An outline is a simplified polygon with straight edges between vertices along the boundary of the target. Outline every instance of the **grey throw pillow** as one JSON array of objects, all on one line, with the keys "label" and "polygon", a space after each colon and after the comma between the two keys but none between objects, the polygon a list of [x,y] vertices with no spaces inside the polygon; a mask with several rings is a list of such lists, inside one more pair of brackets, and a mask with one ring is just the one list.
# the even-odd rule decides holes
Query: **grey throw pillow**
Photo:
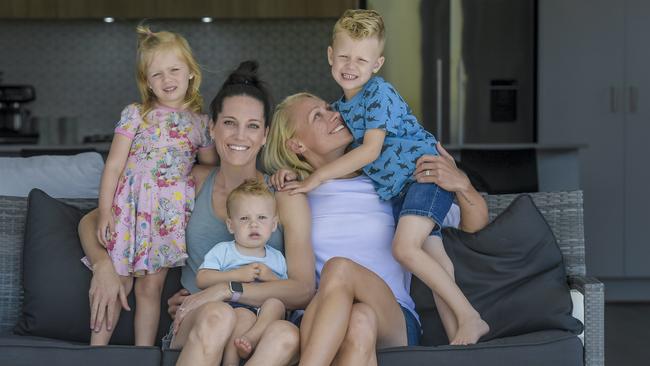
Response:
[{"label": "grey throw pillow", "polygon": [[[79,261],[84,255],[77,232],[78,222],[85,213],[79,208],[62,202],[49,196],[38,188],[29,192],[23,256],[23,275],[24,297],[22,314],[15,328],[15,333],[22,335],[31,335],[70,341],[89,342],[90,337],[88,292],[92,272]],[[159,340],[167,330],[171,321],[166,311],[166,300],[180,288],[180,270],[169,271],[161,299],[161,319],[159,325]],[[134,311],[128,312],[123,311],[110,344],[134,344],[133,327],[133,319]],[[129,298],[130,307],[135,310],[133,294]]]},{"label": "grey throw pillow", "polygon": [[[480,341],[509,336],[513,336],[541,330],[558,329],[580,334],[583,325],[571,315],[572,305],[562,255],[551,229],[529,195],[520,195],[492,222],[479,232],[471,234],[450,227],[443,230],[444,246],[454,265],[457,284],[490,327],[490,331]],[[422,343],[428,345],[448,344],[447,338],[434,306],[431,293],[418,279],[411,288],[422,318],[424,330]]]}]

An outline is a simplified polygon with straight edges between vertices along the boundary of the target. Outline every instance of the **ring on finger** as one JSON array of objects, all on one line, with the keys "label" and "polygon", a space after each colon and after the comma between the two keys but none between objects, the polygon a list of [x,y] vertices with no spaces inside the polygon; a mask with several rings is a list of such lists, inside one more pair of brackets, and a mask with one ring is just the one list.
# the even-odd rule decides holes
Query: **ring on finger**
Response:
[{"label": "ring on finger", "polygon": [[425,170],[425,176],[430,176],[430,170]]}]

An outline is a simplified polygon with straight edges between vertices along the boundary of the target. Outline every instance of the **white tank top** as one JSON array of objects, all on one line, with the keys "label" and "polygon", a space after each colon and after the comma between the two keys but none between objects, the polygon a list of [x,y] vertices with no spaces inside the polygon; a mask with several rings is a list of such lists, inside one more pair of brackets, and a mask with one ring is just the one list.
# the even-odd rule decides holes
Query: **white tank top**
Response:
[{"label": "white tank top", "polygon": [[360,176],[349,179],[339,179],[327,181],[308,194],[313,218],[312,233],[312,240],[316,263],[317,282],[320,280],[320,274],[325,262],[333,257],[345,257],[369,269],[382,278],[391,289],[400,305],[408,309],[417,317],[413,300],[409,294],[411,275],[393,258],[391,248],[395,229],[395,225],[390,202],[380,200],[370,179],[364,176]]}]

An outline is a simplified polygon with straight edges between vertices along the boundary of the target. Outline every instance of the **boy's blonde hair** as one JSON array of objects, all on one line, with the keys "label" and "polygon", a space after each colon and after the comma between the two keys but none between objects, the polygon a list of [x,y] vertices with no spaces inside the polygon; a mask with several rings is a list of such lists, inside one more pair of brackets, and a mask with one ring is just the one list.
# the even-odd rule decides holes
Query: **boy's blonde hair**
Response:
[{"label": "boy's blonde hair", "polygon": [[248,179],[228,194],[226,205],[228,218],[232,218],[231,213],[236,202],[245,197],[259,197],[268,198],[273,201],[274,213],[275,211],[275,198],[273,194],[269,189],[265,183],[255,179]]},{"label": "boy's blonde hair", "polygon": [[304,98],[318,98],[311,93],[302,92],[286,97],[281,103],[276,106],[266,143],[262,155],[262,160],[264,167],[268,173],[274,173],[282,168],[289,169],[297,173],[301,180],[306,178],[314,171],[313,167],[300,156],[288,148],[287,141],[293,137],[296,131],[295,124],[290,121],[290,110],[292,105],[296,102]]},{"label": "boy's blonde hair", "polygon": [[193,55],[192,51],[186,39],[179,34],[167,31],[153,32],[146,26],[141,25],[136,28],[138,37],[136,79],[138,88],[142,99],[142,106],[141,115],[144,117],[152,109],[157,98],[148,86],[147,79],[147,70],[155,53],[161,50],[175,50],[187,65],[190,73],[194,76],[189,80],[188,88],[184,100],[183,108],[188,109],[196,113],[200,113],[203,105],[203,100],[200,94],[199,89],[202,79],[200,67]]},{"label": "boy's blonde hair", "polygon": [[362,9],[347,9],[334,25],[332,37],[332,45],[338,32],[344,32],[354,40],[358,40],[372,37],[376,37],[379,41],[380,47],[383,51],[385,40],[385,32],[383,19],[377,11]]}]

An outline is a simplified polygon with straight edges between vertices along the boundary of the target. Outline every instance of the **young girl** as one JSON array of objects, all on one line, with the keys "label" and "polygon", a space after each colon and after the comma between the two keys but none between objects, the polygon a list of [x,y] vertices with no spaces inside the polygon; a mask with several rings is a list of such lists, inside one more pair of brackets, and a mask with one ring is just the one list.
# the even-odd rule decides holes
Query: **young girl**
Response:
[{"label": "young girl", "polygon": [[[148,27],[138,26],[137,31],[139,39],[137,54],[137,82],[143,104],[131,104],[122,111],[101,179],[97,233],[98,239],[106,247],[127,292],[132,290],[134,276],[137,308],[135,315],[135,344],[141,346],[153,345],[157,331],[162,287],[168,268],[183,266],[186,258],[185,227],[194,203],[194,181],[189,174],[197,155],[202,163],[215,164],[217,157],[208,134],[208,116],[200,114],[203,101],[199,93],[201,75],[199,67],[186,40],[179,34],[164,31],[154,33]],[[109,342],[114,324],[103,324],[93,330],[91,337],[91,345],[105,345]]]}]

